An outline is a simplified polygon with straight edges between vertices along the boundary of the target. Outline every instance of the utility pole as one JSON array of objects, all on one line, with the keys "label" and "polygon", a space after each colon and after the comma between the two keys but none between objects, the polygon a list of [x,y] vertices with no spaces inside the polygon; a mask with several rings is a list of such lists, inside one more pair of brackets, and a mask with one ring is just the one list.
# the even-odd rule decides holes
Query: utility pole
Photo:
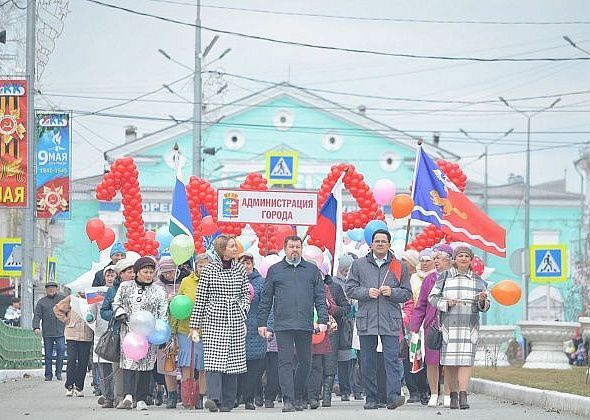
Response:
[{"label": "utility pole", "polygon": [[194,88],[193,107],[193,137],[192,160],[192,174],[200,178],[202,174],[201,164],[202,162],[201,152],[202,144],[201,137],[202,103],[202,82],[201,73],[202,69],[201,54],[201,21],[200,17],[201,1],[197,0],[197,13],[195,29],[195,46],[194,50],[195,56],[195,61],[193,79]]},{"label": "utility pole", "polygon": [[36,0],[28,0],[27,6],[26,51],[27,106],[27,139],[28,143],[27,154],[27,205],[24,211],[22,223],[22,257],[21,290],[22,312],[21,324],[23,328],[32,329],[33,305],[33,272],[34,250],[36,243],[36,226],[34,214],[35,210],[34,172],[35,152],[35,113],[34,106],[36,51],[35,41],[36,33]]},{"label": "utility pole", "polygon": [[[531,152],[530,147],[530,135],[531,119],[537,115],[553,108],[562,98],[557,98],[548,106],[533,112],[528,111],[523,111],[513,106],[503,97],[498,98],[507,107],[524,116],[527,120],[527,133],[526,156],[526,167],[524,195],[525,214],[524,219],[524,253],[530,253],[530,156]],[[528,320],[528,294],[530,274],[528,271],[528,267],[524,267],[523,280],[523,319]],[[547,300],[550,300],[549,290],[547,290]],[[526,345],[525,352],[526,354]]]}]

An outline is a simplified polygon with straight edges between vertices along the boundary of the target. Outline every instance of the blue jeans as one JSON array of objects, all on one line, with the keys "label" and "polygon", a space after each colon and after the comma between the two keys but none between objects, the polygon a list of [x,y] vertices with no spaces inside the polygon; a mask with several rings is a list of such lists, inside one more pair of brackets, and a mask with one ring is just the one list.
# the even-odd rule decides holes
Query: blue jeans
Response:
[{"label": "blue jeans", "polygon": [[[399,356],[400,345],[398,336],[380,335],[383,351],[386,379],[386,392],[388,401],[395,395],[401,395],[401,382],[404,373],[402,361],[400,361]],[[376,369],[377,361],[377,335],[366,335],[359,336],[361,351],[361,371],[362,379],[365,390],[367,402],[378,402],[377,381],[377,373]]]},{"label": "blue jeans", "polygon": [[61,336],[62,337],[43,337],[44,348],[45,354],[45,378],[52,378],[52,367],[53,353],[55,349],[56,355],[56,362],[55,373],[56,377],[61,377],[62,373],[64,357],[66,348],[65,337]]}]

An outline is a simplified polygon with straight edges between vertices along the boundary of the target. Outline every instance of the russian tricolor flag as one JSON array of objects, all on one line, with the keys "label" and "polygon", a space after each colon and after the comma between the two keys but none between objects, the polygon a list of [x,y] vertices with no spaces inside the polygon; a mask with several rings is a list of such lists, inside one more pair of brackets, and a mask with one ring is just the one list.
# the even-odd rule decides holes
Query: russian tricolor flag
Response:
[{"label": "russian tricolor flag", "polygon": [[337,274],[338,258],[341,253],[343,228],[342,223],[342,198],[343,178],[345,174],[344,172],[335,184],[325,202],[320,210],[318,217],[318,221],[316,225],[312,227],[314,237],[322,241],[322,243],[331,254],[332,264],[332,275]]}]

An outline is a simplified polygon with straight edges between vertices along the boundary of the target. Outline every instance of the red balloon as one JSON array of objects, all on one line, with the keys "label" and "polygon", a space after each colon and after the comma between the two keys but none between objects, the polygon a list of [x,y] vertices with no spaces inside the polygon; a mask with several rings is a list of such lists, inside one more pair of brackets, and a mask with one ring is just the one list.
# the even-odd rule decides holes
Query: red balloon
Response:
[{"label": "red balloon", "polygon": [[88,238],[92,241],[96,241],[101,238],[104,234],[105,230],[105,225],[101,220],[97,218],[93,218],[88,221],[86,225],[86,231]]},{"label": "red balloon", "polygon": [[481,276],[483,273],[485,269],[485,265],[479,256],[474,256],[471,262],[471,269],[476,275]]},{"label": "red balloon", "polygon": [[218,230],[218,226],[217,225],[214,221],[212,216],[207,216],[202,219],[201,224],[201,228],[203,235],[204,235],[208,236],[213,234]]},{"label": "red balloon", "polygon": [[147,240],[154,241],[156,237],[156,232],[152,231],[148,231],[145,233],[145,237]]},{"label": "red balloon", "polygon": [[109,247],[114,243],[115,239],[115,234],[113,230],[109,227],[104,228],[104,233],[102,237],[97,240],[96,240],[99,250],[103,250],[108,248]]}]

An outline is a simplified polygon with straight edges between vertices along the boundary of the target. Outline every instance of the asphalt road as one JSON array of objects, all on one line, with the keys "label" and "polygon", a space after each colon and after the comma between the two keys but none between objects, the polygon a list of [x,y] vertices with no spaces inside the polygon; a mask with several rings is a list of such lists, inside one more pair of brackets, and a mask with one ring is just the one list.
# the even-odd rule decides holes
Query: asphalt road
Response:
[{"label": "asphalt road", "polygon": [[[104,409],[97,405],[95,397],[73,398],[66,397],[63,382],[46,382],[38,378],[32,378],[0,383],[0,419],[5,420],[25,419],[54,420],[86,420],[101,419],[108,420],[150,417],[160,419],[181,419],[213,417],[219,416],[246,419],[278,419],[282,418],[358,420],[361,415],[363,419],[384,419],[397,418],[405,420],[444,419],[494,420],[547,419],[581,419],[582,417],[548,411],[505,401],[500,401],[481,395],[470,395],[471,409],[462,411],[445,409],[441,407],[436,409],[413,404],[404,406],[392,411],[385,409],[366,411],[362,409],[362,401],[343,403],[336,397],[334,407],[291,413],[282,413],[280,403],[273,409],[258,408],[254,411],[247,411],[242,408],[235,409],[230,413],[211,413],[204,411],[191,411],[180,408],[174,410],[151,406],[148,411]],[[91,394],[90,386],[85,393]]]}]

